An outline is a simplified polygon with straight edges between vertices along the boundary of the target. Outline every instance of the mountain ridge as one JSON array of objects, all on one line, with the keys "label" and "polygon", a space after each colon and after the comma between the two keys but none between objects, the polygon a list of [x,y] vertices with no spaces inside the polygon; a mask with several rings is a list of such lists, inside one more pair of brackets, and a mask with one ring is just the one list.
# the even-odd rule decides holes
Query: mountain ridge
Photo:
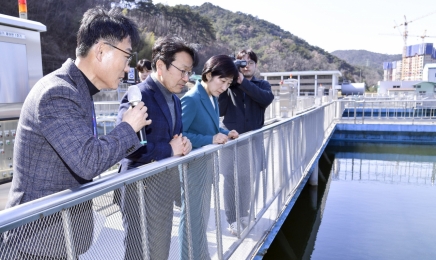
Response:
[{"label": "mountain ridge", "polygon": [[330,53],[344,60],[353,65],[362,66],[367,66],[371,67],[375,69],[382,69],[383,62],[389,62],[401,60],[403,54],[383,54],[369,51],[360,49],[361,50],[337,50]]}]

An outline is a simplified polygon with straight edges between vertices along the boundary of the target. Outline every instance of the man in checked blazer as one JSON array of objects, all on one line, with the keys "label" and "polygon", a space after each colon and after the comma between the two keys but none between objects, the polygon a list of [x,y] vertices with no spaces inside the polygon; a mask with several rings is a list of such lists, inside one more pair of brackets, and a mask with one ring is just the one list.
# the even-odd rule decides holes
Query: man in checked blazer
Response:
[{"label": "man in checked blazer", "polygon": [[[198,62],[197,53],[193,45],[187,43],[179,37],[167,36],[157,40],[152,50],[152,73],[142,82],[137,85],[142,95],[142,100],[148,109],[148,116],[154,123],[145,127],[147,144],[122,160],[120,168],[121,173],[138,166],[173,156],[187,155],[192,149],[191,141],[182,135],[181,102],[175,94],[180,93],[192,74],[192,70]],[[176,167],[170,170],[148,177],[143,181],[145,194],[145,212],[147,223],[146,231],[148,236],[147,244],[150,252],[143,252],[141,245],[140,212],[138,198],[135,183],[122,188],[121,195],[121,207],[123,215],[123,224],[126,232],[125,243],[125,259],[142,259],[145,254],[152,260],[168,259],[171,240],[171,235],[174,201],[180,196],[181,190],[178,168]],[[121,122],[121,119],[129,109],[130,105],[126,94],[122,99],[119,110],[117,122]]]},{"label": "man in checked blazer", "polygon": [[[150,124],[152,120],[147,120],[147,109],[142,102],[123,115],[122,122],[107,135],[98,137],[92,95],[103,89],[116,89],[120,81],[128,70],[132,55],[132,48],[139,40],[137,28],[133,21],[114,11],[107,12],[100,8],[92,8],[84,14],[77,36],[76,60],[69,59],[57,70],[39,80],[29,93],[22,107],[15,140],[14,153],[14,175],[6,208],[13,207],[63,190],[76,188],[91,181],[95,177],[142,146],[136,134],[143,127]],[[4,244],[12,243],[14,248],[19,248],[17,259],[66,258],[65,241],[60,214],[57,213],[24,226],[5,233],[3,239]],[[84,253],[90,246],[93,234],[92,202],[88,201],[78,205],[71,212],[71,234],[77,255]]]}]

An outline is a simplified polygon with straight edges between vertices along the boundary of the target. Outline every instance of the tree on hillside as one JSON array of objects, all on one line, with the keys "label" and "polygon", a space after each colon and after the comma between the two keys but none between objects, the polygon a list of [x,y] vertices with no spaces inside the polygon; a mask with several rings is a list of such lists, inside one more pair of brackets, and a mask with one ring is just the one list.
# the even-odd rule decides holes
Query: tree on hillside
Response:
[{"label": "tree on hillside", "polygon": [[151,60],[152,54],[152,48],[155,42],[155,36],[153,32],[148,32],[145,30],[143,30],[140,35],[141,39],[141,41],[137,49],[137,53],[138,59],[146,59]]}]

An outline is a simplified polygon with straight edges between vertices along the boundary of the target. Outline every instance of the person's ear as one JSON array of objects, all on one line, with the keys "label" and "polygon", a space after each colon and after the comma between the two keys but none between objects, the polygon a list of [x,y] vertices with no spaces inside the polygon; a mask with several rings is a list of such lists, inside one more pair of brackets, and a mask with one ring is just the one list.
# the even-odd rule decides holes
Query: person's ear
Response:
[{"label": "person's ear", "polygon": [[156,70],[158,75],[162,75],[162,71],[166,68],[166,64],[161,60],[157,60],[156,65]]},{"label": "person's ear", "polygon": [[94,53],[97,60],[101,62],[102,61],[103,51],[103,43],[98,43],[95,47],[94,49]]},{"label": "person's ear", "polygon": [[209,73],[205,73],[207,74],[205,75],[207,80],[207,82],[211,81],[212,77],[211,72],[207,72]]}]

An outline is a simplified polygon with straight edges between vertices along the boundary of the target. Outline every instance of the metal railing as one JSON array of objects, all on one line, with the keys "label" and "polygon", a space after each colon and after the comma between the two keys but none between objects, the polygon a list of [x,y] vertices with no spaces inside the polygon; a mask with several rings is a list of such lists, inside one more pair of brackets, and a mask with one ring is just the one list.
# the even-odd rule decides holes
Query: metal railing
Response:
[{"label": "metal railing", "polygon": [[[315,97],[312,96],[310,97],[301,96],[296,98],[294,102],[291,102],[288,97],[277,95],[270,106],[266,109],[265,114],[265,121],[273,121],[279,118],[286,118],[294,116],[315,107]],[[323,99],[323,103],[329,102],[327,97]]]},{"label": "metal railing", "polygon": [[[16,259],[25,258],[29,255],[46,255],[52,257],[65,257],[69,259],[122,259],[127,246],[123,242],[126,236],[126,231],[123,225],[123,214],[128,214],[120,209],[121,202],[115,198],[127,187],[137,187],[135,198],[140,198],[134,210],[144,219],[137,227],[143,231],[137,239],[142,246],[140,259],[154,258],[149,242],[154,239],[148,235],[148,227],[157,223],[146,217],[148,208],[160,208],[162,198],[149,193],[146,189],[160,188],[155,178],[166,175],[182,179],[183,188],[182,211],[176,205],[171,211],[172,216],[171,241],[169,247],[161,246],[160,251],[166,251],[169,259],[181,259],[182,244],[186,243],[190,249],[198,242],[193,229],[198,219],[194,219],[193,209],[202,200],[188,180],[190,175],[201,173],[211,173],[211,179],[201,183],[201,187],[211,187],[210,206],[201,214],[208,217],[204,231],[208,244],[203,253],[214,259],[246,259],[252,257],[292,196],[331,134],[336,123],[351,122],[355,124],[396,121],[409,124],[419,121],[431,124],[436,120],[436,100],[430,99],[416,100],[374,99],[347,99],[331,102],[331,97],[325,96],[317,101],[313,97],[297,99],[292,115],[301,114],[291,118],[281,118],[280,99],[275,100],[266,116],[272,122],[263,128],[243,135],[224,145],[211,145],[192,151],[188,156],[166,159],[131,170],[124,174],[110,173],[74,190],[68,190],[21,205],[0,212],[0,259]],[[240,220],[244,212],[237,210],[237,235],[232,235],[227,229],[228,224],[225,219],[226,201],[225,179],[230,175],[234,177],[234,187],[239,187],[243,183],[251,184],[248,191],[235,188],[231,200],[237,209],[244,203],[241,197],[248,196],[248,225],[244,226]],[[180,225],[184,211],[189,234],[181,239]],[[101,123],[113,123],[113,118],[100,118]],[[187,259],[195,259],[194,252],[190,250]],[[175,191],[169,190],[168,197]]]},{"label": "metal railing", "polygon": [[337,101],[337,109],[338,113],[337,117],[344,121],[351,120],[355,123],[364,124],[366,120],[392,121],[405,120],[412,122],[410,123],[420,122],[424,120],[431,120],[436,119],[436,99],[408,100],[385,99],[381,100],[364,99],[354,100],[347,99]]},{"label": "metal railing", "polygon": [[[14,207],[0,212],[1,259],[25,258],[30,255],[57,257],[69,259],[122,259],[126,249],[123,241],[126,236],[125,226],[123,226],[123,213],[119,206],[123,203],[123,197],[116,202],[117,194],[123,194],[128,187],[135,187],[137,202],[134,213],[143,216],[137,228],[144,231],[136,238],[141,246],[141,254],[138,259],[153,259],[152,254],[156,248],[151,246],[155,238],[148,233],[149,228],[160,223],[148,216],[147,209],[164,207],[163,198],[154,196],[151,190],[168,188],[169,183],[159,186],[158,176],[180,177],[183,183],[182,202],[182,212],[175,206],[172,210],[172,224],[169,248],[165,248],[166,241],[156,241],[159,251],[167,252],[170,259],[178,259],[182,257],[179,248],[187,242],[188,249],[193,247],[198,240],[194,228],[199,219],[190,219],[195,216],[193,208],[201,203],[202,195],[190,194],[196,190],[188,182],[190,174],[210,174],[212,179],[201,183],[201,187],[211,187],[210,206],[202,212],[201,220],[206,216],[206,228],[199,233],[204,234],[208,243],[204,253],[214,259],[249,259],[262,242],[292,196],[293,192],[307,174],[312,164],[333,130],[337,106],[332,102],[292,118],[283,119],[256,131],[241,135],[238,139],[231,141],[224,145],[212,145],[194,150],[186,156],[161,160],[127,172],[123,174],[113,174],[97,179],[74,190],[68,190]],[[231,199],[235,205],[237,220],[237,235],[233,235],[227,230],[228,224],[224,212],[229,209],[224,206],[226,198],[224,183],[229,174],[234,177],[234,195]],[[245,228],[239,219],[244,213],[239,209],[243,203],[242,197],[249,195],[248,208],[248,222]],[[190,233],[185,240],[180,240],[182,215],[186,211],[186,225]],[[248,182],[250,187],[247,193],[237,188],[242,184]],[[167,190],[169,198],[174,195],[174,190]],[[189,252],[189,258],[193,259],[194,252]],[[303,101],[306,107],[310,101]]]}]

